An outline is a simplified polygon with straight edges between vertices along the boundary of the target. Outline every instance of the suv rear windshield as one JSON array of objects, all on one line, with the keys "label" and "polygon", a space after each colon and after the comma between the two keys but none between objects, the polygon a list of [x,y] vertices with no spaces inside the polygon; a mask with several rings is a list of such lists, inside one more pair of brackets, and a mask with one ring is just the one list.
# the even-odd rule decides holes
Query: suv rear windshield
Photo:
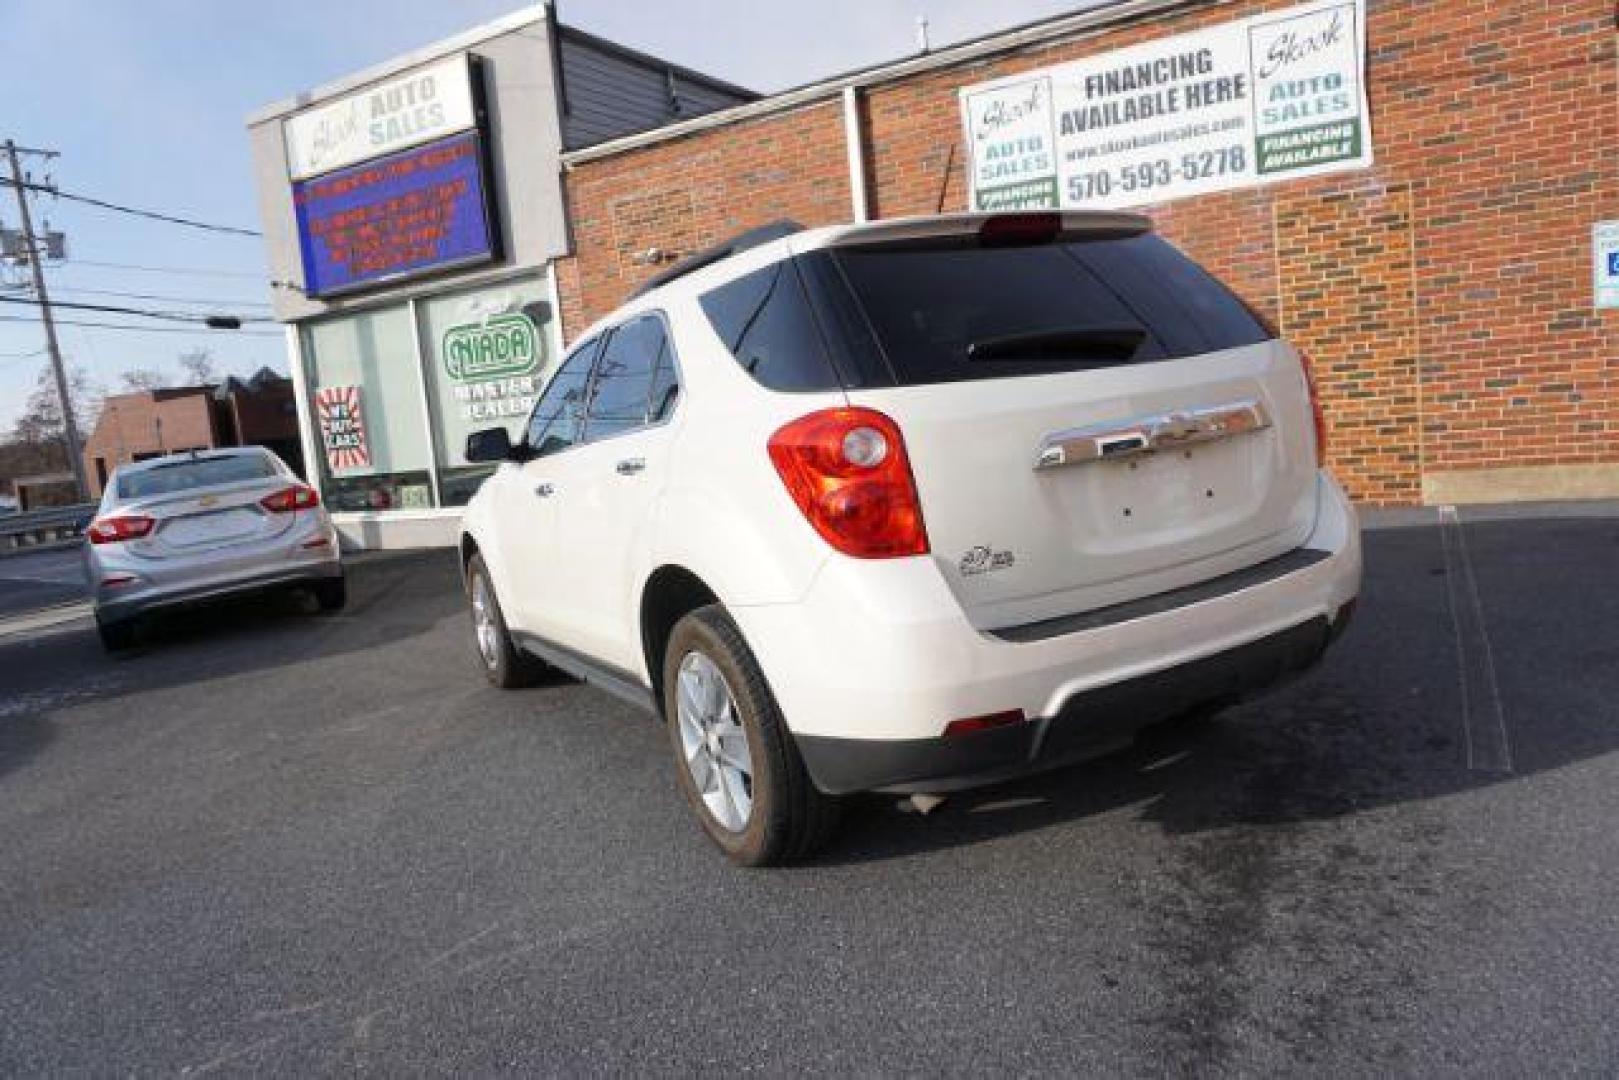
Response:
[{"label": "suv rear windshield", "polygon": [[120,476],[116,490],[120,499],[132,499],[180,492],[202,487],[268,478],[276,475],[276,470],[269,457],[255,453],[202,458],[157,465]]},{"label": "suv rear windshield", "polygon": [[1128,363],[1181,358],[1264,342],[1273,336],[1257,317],[1226,288],[1164,240],[1150,234],[1126,238],[999,248],[924,246],[877,246],[836,250],[835,257],[875,333],[900,385],[1064,372]]},{"label": "suv rear windshield", "polygon": [[1129,363],[1175,359],[1264,342],[1274,334],[1240,299],[1171,245],[1152,234],[1089,241],[994,248],[963,244],[959,239],[813,251],[738,278],[703,295],[701,304],[719,336],[747,372],[769,389],[793,391],[922,384],[1068,372]]}]

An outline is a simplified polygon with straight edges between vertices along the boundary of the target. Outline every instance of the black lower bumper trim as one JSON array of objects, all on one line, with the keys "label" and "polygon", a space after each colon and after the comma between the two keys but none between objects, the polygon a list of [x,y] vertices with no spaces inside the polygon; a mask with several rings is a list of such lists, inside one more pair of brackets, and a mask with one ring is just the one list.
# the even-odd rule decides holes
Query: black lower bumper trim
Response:
[{"label": "black lower bumper trim", "polygon": [[1209,657],[1072,696],[1054,716],[960,737],[907,740],[868,740],[800,735],[795,741],[816,786],[831,795],[873,790],[939,792],[977,786],[1095,756],[1127,743],[1140,729],[1210,703],[1236,700],[1274,686],[1318,661],[1333,635],[1327,618],[1316,618],[1275,634]]}]

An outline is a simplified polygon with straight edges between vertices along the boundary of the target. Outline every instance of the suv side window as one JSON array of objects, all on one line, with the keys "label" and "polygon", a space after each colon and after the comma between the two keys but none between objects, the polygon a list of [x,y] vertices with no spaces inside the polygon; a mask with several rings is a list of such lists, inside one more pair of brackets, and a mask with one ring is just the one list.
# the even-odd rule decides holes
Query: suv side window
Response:
[{"label": "suv side window", "polygon": [[613,331],[596,365],[585,422],[585,442],[604,439],[645,426],[654,420],[653,411],[654,388],[659,387],[660,418],[667,408],[662,399],[670,398],[673,370],[669,344],[662,319],[655,315],[646,315],[624,324]]},{"label": "suv side window", "polygon": [[843,385],[827,354],[796,267],[791,260],[783,260],[720,286],[703,295],[700,302],[715,331],[745,371],[766,388],[779,391],[815,391],[841,389]]},{"label": "suv side window", "polygon": [[570,447],[578,441],[583,412],[583,403],[593,360],[600,344],[599,339],[593,339],[581,345],[565,360],[542,394],[529,421],[525,441],[536,456],[544,456]]}]

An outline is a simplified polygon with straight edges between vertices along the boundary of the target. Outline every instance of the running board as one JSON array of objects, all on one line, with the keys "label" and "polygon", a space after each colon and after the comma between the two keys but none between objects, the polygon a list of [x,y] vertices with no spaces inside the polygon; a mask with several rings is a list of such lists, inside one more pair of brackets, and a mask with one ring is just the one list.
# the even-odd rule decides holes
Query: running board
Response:
[{"label": "running board", "polygon": [[551,665],[618,698],[626,703],[653,714],[657,712],[653,693],[629,673],[599,662],[533,634],[513,630],[511,636],[517,645]]}]

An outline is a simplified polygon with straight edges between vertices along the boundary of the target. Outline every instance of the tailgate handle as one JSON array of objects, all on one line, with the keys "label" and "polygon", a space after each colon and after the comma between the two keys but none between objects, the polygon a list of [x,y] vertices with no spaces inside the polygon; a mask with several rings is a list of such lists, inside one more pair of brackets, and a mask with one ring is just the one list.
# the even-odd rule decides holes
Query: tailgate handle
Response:
[{"label": "tailgate handle", "polygon": [[1180,410],[1064,430],[1044,436],[1033,468],[1041,470],[1129,456],[1222,439],[1271,427],[1271,418],[1263,402],[1257,399],[1244,400],[1192,410]]}]

